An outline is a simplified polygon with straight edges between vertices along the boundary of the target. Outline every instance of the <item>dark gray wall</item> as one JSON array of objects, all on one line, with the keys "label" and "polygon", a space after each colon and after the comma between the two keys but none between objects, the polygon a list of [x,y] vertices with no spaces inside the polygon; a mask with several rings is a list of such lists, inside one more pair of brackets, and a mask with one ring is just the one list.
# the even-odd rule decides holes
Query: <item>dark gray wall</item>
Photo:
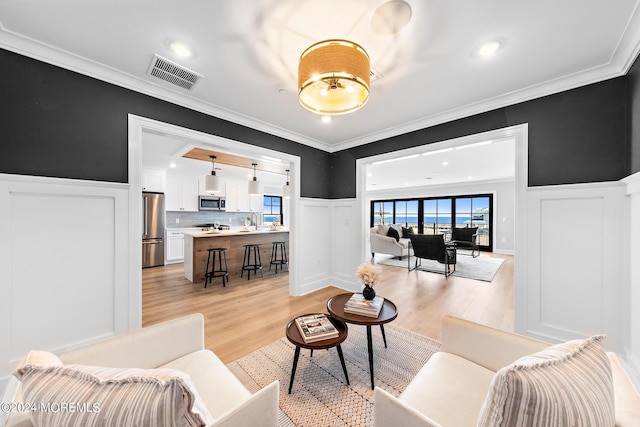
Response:
[{"label": "dark gray wall", "polygon": [[330,197],[331,184],[327,173],[330,156],[326,152],[223,120],[41,62],[4,50],[0,50],[0,139],[0,172],[5,173],[117,182],[128,182],[127,161],[128,138],[127,117],[129,113],[271,149],[301,157],[301,194],[308,197],[323,198]]},{"label": "dark gray wall", "polygon": [[423,145],[482,132],[525,123],[529,123],[529,185],[534,186],[593,182],[618,180],[628,175],[627,94],[626,77],[620,77],[484,113],[334,153],[331,163],[334,180],[332,198],[355,197],[355,161],[360,158]]},{"label": "dark gray wall", "polygon": [[640,104],[639,71],[637,63],[629,75],[484,113],[331,154],[182,107],[41,62],[4,50],[0,50],[0,153],[0,173],[6,173],[119,182],[127,182],[127,114],[131,113],[235,140],[300,156],[302,160],[301,193],[304,197],[325,198],[346,198],[355,196],[355,160],[360,158],[524,123],[529,123],[529,185],[534,186],[618,180],[640,169],[640,119],[629,120],[629,112],[638,111]]},{"label": "dark gray wall", "polygon": [[629,71],[627,76],[629,99],[629,131],[630,135],[629,154],[629,161],[630,173],[635,173],[640,172],[640,61],[636,60],[634,64]]}]

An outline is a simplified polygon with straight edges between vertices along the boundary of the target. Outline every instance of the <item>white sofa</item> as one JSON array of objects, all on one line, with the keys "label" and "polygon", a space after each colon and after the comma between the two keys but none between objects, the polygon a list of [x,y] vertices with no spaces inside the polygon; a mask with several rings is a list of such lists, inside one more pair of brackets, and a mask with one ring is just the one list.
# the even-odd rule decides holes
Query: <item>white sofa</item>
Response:
[{"label": "white sofa", "polygon": [[[389,225],[379,225],[370,229],[370,241],[372,258],[376,253],[392,255],[398,257],[403,257],[409,255],[410,245],[410,238],[402,238],[402,226],[398,224],[391,224]],[[398,241],[393,237],[387,235],[388,231],[391,226],[399,232],[399,239]]]},{"label": "white sofa", "polygon": [[[188,373],[202,402],[213,418],[213,422],[207,425],[232,427],[245,426],[276,426],[278,413],[279,382],[275,381],[254,394],[250,393],[238,379],[233,375],[213,352],[204,348],[204,317],[200,314],[193,314],[102,341],[84,348],[57,356],[65,365],[72,364],[119,368],[169,368]],[[29,412],[15,412],[10,414],[6,426],[33,426]],[[22,391],[19,387],[13,402],[22,402]]]},{"label": "white sofa", "polygon": [[[397,398],[377,387],[374,393],[374,414],[376,427],[459,426],[477,426],[481,412],[496,373],[503,368],[519,359],[542,350],[549,351],[553,349],[548,343],[492,328],[451,316],[443,316],[442,349],[432,356],[404,391]],[[609,359],[615,395],[613,402],[616,426],[640,426],[640,396],[614,354],[606,353],[601,359]]]}]

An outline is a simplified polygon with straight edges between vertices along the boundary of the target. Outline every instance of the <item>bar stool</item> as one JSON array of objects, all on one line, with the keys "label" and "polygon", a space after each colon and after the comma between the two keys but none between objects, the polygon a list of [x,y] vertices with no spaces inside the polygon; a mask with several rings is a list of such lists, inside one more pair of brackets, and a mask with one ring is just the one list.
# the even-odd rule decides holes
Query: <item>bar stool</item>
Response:
[{"label": "bar stool", "polygon": [[[245,270],[248,272],[247,280],[251,279],[250,278],[251,271],[257,272],[259,270],[261,274],[261,277],[263,277],[263,268],[261,263],[260,252],[260,244],[247,244],[243,246],[245,248],[244,252],[243,267],[242,265],[241,278]],[[253,255],[253,262],[250,260]]]},{"label": "bar stool", "polygon": [[[211,248],[206,250],[208,251],[207,264],[205,272],[205,288],[207,288],[207,284],[212,281],[216,277],[222,277],[222,284],[224,288],[229,277],[226,253],[226,248]],[[216,269],[216,256],[218,259],[218,265]],[[223,260],[224,262],[224,269],[223,266]]]},{"label": "bar stool", "polygon": [[282,269],[286,265],[288,270],[288,262],[285,247],[285,242],[272,242],[272,250],[270,263],[269,267],[269,271],[271,271],[271,266],[275,264],[275,271],[277,275],[279,265]]}]

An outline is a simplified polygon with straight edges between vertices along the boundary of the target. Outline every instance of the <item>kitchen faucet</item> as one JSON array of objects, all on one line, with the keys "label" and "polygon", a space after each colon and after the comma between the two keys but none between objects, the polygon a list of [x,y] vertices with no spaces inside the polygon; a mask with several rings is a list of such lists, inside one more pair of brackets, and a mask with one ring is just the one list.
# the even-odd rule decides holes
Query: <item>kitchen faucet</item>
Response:
[{"label": "kitchen faucet", "polygon": [[[258,213],[256,212],[252,212],[251,215],[252,221],[254,221],[255,229],[257,232],[258,228]],[[255,216],[255,221],[254,218],[254,214]]]}]

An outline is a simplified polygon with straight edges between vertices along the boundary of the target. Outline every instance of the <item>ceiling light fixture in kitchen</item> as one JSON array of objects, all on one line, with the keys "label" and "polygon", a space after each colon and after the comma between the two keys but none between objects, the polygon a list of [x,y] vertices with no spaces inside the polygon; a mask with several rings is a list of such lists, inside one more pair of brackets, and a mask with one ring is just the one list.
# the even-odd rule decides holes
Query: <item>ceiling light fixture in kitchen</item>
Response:
[{"label": "ceiling light fixture in kitchen", "polygon": [[290,170],[288,169],[286,170],[287,174],[287,180],[285,186],[283,186],[283,197],[285,198],[289,198],[290,196],[290,189],[289,174]]},{"label": "ceiling light fixture in kitchen", "polygon": [[370,60],[366,51],[358,44],[347,40],[337,39],[330,39],[313,44],[303,52],[299,60],[298,77],[299,101],[303,107],[314,113],[325,115],[339,115],[353,112],[364,106],[369,97],[370,71]]},{"label": "ceiling light fixture in kitchen", "polygon": [[205,177],[205,191],[213,194],[221,192],[222,185],[221,184],[221,180],[217,177],[215,169],[215,162],[216,156],[212,155],[208,157],[210,157],[212,162],[212,167],[211,174]]},{"label": "ceiling light fixture in kitchen", "polygon": [[260,190],[260,186],[257,180],[256,173],[256,169],[257,163],[252,163],[252,164],[254,171],[252,180],[248,182],[248,194],[251,195],[258,195],[261,193]]}]

